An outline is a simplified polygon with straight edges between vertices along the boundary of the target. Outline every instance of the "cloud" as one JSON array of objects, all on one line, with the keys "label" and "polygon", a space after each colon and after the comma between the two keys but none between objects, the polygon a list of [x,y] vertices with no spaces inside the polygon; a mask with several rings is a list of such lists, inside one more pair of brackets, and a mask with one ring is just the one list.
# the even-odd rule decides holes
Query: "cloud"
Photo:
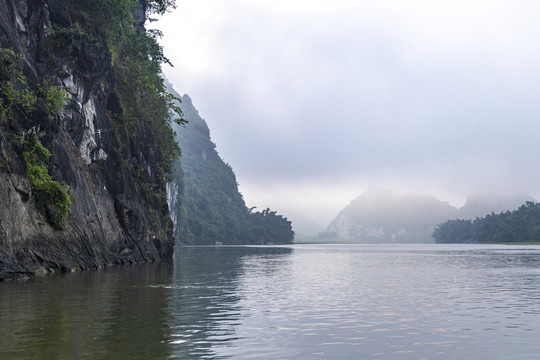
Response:
[{"label": "cloud", "polygon": [[[301,198],[285,195],[309,182],[311,189],[336,185],[335,198],[341,198],[340,184],[354,184],[341,187],[356,191],[373,183],[387,183],[397,187],[423,188],[460,197],[479,190],[498,192],[540,192],[540,172],[537,168],[539,115],[536,96],[540,91],[540,47],[537,40],[540,34],[540,24],[537,20],[540,4],[534,1],[495,1],[473,0],[436,1],[420,0],[310,1],[182,0],[175,12],[164,17],[157,25],[165,31],[165,52],[176,67],[164,70],[178,90],[189,93],[202,116],[208,121],[214,140],[223,158],[232,165],[247,199],[284,198],[276,205],[290,208],[286,200],[302,203]],[[360,194],[351,192],[350,199]]]}]

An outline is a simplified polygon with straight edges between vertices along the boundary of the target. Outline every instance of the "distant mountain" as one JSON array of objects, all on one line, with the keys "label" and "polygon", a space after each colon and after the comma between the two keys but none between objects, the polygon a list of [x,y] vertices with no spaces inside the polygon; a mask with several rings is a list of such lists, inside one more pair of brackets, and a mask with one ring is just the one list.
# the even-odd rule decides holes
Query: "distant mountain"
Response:
[{"label": "distant mountain", "polygon": [[326,224],[316,221],[306,216],[302,213],[298,212],[289,212],[288,210],[287,214],[289,219],[293,220],[292,221],[293,228],[295,232],[295,241],[301,238],[307,238],[315,236],[320,232],[324,230]]},{"label": "distant mountain", "polygon": [[496,196],[491,196],[483,195],[485,196],[476,195],[468,198],[466,203],[458,210],[458,218],[463,219],[473,219],[477,217],[482,217],[492,213],[499,214],[497,213],[516,209],[528,201],[535,201],[533,197],[529,195],[512,195],[504,196],[500,195]]},{"label": "distant mountain", "polygon": [[366,243],[426,243],[433,242],[432,234],[435,226],[448,220],[459,219],[472,219],[494,213],[517,209],[521,205],[534,200],[531,196],[471,196],[463,206],[458,209],[446,202],[441,201],[431,196],[399,195],[387,190],[373,189],[367,191],[344,208],[328,226],[325,232],[319,234],[319,238],[323,239],[348,241]]},{"label": "distant mountain", "polygon": [[322,235],[350,241],[366,243],[424,243],[433,242],[431,236],[434,226],[443,221],[457,216],[458,210],[448,203],[429,196],[400,195],[384,190],[370,190],[354,200],[340,212],[327,228],[326,233]]}]

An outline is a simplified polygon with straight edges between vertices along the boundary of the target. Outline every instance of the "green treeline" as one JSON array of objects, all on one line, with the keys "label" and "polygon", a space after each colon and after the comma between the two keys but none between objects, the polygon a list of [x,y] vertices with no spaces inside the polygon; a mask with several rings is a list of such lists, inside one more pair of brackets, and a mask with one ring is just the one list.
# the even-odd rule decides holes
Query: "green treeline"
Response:
[{"label": "green treeline", "polygon": [[259,244],[269,243],[270,244],[275,244],[292,243],[294,235],[291,224],[292,223],[285,218],[268,208],[260,212],[249,212],[248,221],[250,231],[246,240],[250,243]]},{"label": "green treeline", "polygon": [[437,243],[528,243],[540,241],[540,203],[528,201],[516,210],[503,212],[499,214],[492,213],[484,217],[471,220],[466,220],[460,219],[447,221],[438,225],[433,232],[433,237]]},{"label": "green treeline", "polygon": [[[174,125],[177,135],[177,140],[182,150],[181,160],[176,167],[174,183],[178,189],[175,208],[170,210],[174,215],[178,213],[175,235],[176,240],[180,243],[195,245],[234,244],[287,244],[293,241],[294,233],[290,222],[284,217],[269,209],[259,212],[255,212],[247,208],[243,198],[239,192],[236,177],[231,166],[223,161],[216,150],[216,145],[211,141],[209,128],[206,123],[199,115],[188,96],[184,95],[180,105],[185,118],[189,122],[184,126]],[[168,88],[174,95],[180,97],[173,90]]]}]

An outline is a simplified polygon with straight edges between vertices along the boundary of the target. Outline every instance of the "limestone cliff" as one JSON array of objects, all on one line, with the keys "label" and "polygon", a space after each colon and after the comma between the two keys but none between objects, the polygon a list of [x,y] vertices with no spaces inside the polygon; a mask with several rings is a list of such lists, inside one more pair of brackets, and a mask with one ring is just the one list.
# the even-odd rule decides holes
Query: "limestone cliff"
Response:
[{"label": "limestone cliff", "polygon": [[[156,125],[155,120],[141,112],[134,114],[133,108],[146,106],[145,100],[138,100],[144,93],[133,89],[132,98],[126,97],[132,77],[121,78],[120,66],[126,67],[128,57],[120,47],[116,55],[107,44],[115,33],[105,33],[96,25],[95,14],[83,13],[83,3],[51,0],[0,0],[0,58],[2,68],[0,72],[0,216],[0,280],[34,275],[36,271],[87,269],[116,264],[150,261],[171,257],[173,249],[172,227],[166,203],[162,144],[169,136],[167,124]],[[55,199],[48,202],[39,198],[39,191],[29,177],[30,168],[26,150],[29,139],[33,139],[51,154],[43,159],[51,183],[66,192],[70,200],[69,213],[59,226],[55,220],[61,210]],[[143,6],[131,14],[137,33],[145,31],[143,25],[147,2],[140,2]],[[142,52],[140,64],[150,58]],[[114,22],[116,14],[110,13],[110,21]],[[58,99],[65,103],[58,106]]]}]

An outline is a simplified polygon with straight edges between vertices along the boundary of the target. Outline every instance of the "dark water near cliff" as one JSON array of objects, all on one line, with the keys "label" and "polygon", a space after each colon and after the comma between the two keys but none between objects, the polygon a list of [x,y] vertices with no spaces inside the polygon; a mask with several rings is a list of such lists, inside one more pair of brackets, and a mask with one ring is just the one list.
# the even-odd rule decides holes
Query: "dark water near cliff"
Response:
[{"label": "dark water near cliff", "polygon": [[540,349],[540,247],[520,246],[427,245],[303,245],[286,248],[272,247],[207,247],[177,248],[175,262],[165,262],[46,277],[24,282],[0,283],[0,359],[538,359]]}]

